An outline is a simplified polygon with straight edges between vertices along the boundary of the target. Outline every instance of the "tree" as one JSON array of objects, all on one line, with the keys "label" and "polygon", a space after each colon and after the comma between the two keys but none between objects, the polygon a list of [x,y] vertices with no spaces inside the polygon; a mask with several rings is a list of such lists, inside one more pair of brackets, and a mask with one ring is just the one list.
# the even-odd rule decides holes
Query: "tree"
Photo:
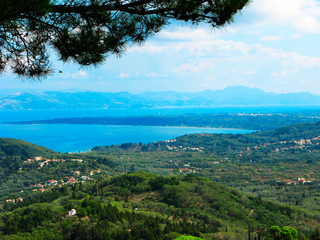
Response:
[{"label": "tree", "polygon": [[273,226],[271,227],[270,227],[269,231],[271,235],[275,240],[280,239],[282,238],[280,238],[281,236],[281,228],[278,226]]},{"label": "tree", "polygon": [[281,229],[281,233],[282,239],[287,240],[293,240],[297,239],[298,235],[298,233],[296,229],[291,227],[284,227]]},{"label": "tree", "polygon": [[298,233],[296,229],[292,227],[284,227],[280,228],[279,226],[271,226],[269,230],[271,237],[275,240],[294,240],[298,238]]},{"label": "tree", "polygon": [[314,231],[311,236],[311,240],[320,240],[320,228],[318,228],[315,230]]},{"label": "tree", "polygon": [[66,62],[71,60],[83,66],[96,65],[104,61],[107,56],[111,54],[119,55],[129,46],[134,43],[143,43],[149,36],[158,32],[166,25],[176,20],[194,23],[207,23],[215,27],[219,27],[231,21],[233,16],[247,4],[250,0],[14,0],[0,0],[0,73],[10,66],[17,75],[21,77],[41,78],[51,73],[53,69],[49,59],[49,54],[52,49],[58,54],[59,60]]},{"label": "tree", "polygon": [[191,236],[181,236],[175,239],[173,240],[204,240],[202,238]]}]

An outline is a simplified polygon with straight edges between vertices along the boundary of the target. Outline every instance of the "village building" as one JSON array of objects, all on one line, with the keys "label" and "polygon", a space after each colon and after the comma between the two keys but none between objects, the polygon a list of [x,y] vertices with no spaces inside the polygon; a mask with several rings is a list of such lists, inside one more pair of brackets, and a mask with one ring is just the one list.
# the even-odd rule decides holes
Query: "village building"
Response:
[{"label": "village building", "polygon": [[304,184],[306,182],[305,178],[302,178],[298,177],[298,183],[300,183]]},{"label": "village building", "polygon": [[57,181],[55,180],[48,180],[48,181],[47,185],[50,186],[52,186],[57,185]]},{"label": "village building", "polygon": [[68,213],[68,216],[75,216],[76,214],[76,210],[75,209],[71,209]]},{"label": "village building", "polygon": [[80,159],[70,159],[70,161],[80,162],[80,163],[84,160]]}]

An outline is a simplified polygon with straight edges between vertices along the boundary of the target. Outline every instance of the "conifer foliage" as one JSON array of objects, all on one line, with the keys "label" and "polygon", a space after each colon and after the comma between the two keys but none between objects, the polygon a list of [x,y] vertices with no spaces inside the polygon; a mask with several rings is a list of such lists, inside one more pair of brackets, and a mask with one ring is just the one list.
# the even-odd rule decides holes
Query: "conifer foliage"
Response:
[{"label": "conifer foliage", "polygon": [[52,48],[63,62],[71,60],[83,66],[96,65],[102,62],[109,55],[119,55],[129,46],[134,43],[140,43],[144,41],[151,35],[160,31],[162,27],[176,20],[194,23],[207,23],[215,27],[221,26],[231,21],[233,16],[247,4],[249,0],[14,0],[1,0],[0,5],[0,72],[4,71],[8,66],[21,77],[41,78],[51,73],[53,68],[50,63],[49,55]]}]

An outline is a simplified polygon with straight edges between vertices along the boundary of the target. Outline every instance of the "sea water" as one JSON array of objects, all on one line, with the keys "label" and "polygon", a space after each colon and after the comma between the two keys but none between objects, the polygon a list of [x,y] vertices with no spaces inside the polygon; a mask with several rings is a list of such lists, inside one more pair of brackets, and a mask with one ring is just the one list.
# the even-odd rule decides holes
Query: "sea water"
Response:
[{"label": "sea water", "polygon": [[9,121],[19,121],[42,120],[58,118],[79,117],[125,116],[159,115],[168,114],[201,113],[271,113],[299,111],[320,111],[320,106],[224,106],[211,108],[192,107],[140,109],[108,109],[64,110],[51,110],[9,111],[0,111],[0,137],[5,137],[19,139],[49,148],[56,151],[65,152],[87,151],[96,146],[114,145],[131,142],[136,143],[149,143],[157,141],[172,139],[181,135],[197,133],[248,133],[252,130],[211,128],[185,127],[127,126],[99,125],[54,124],[31,124],[25,125],[3,124]]},{"label": "sea water", "polygon": [[247,130],[233,129],[211,128],[185,127],[130,126],[108,125],[88,125],[66,124],[30,124],[24,125],[0,124],[0,137],[6,137],[24,140],[60,152],[70,152],[87,151],[96,146],[114,145],[131,142],[134,143],[151,143],[156,141],[173,139],[175,137],[187,134],[200,133],[248,133],[253,131]]}]

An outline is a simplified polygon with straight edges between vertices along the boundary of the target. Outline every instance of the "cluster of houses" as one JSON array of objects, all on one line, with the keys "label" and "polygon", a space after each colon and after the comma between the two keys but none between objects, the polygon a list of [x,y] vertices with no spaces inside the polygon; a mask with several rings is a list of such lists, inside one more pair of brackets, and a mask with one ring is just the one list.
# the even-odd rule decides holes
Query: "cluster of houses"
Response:
[{"label": "cluster of houses", "polygon": [[288,185],[292,185],[303,184],[309,184],[313,181],[306,181],[306,179],[304,178],[298,177],[298,179],[296,180],[283,180],[284,183]]},{"label": "cluster of houses", "polygon": [[[166,145],[165,147],[169,150],[176,150],[191,151],[203,151],[204,149],[204,147],[195,148],[191,147],[176,146],[172,146]],[[171,139],[173,140],[164,140],[165,143],[172,143],[178,141],[175,139]]]},{"label": "cluster of houses", "polygon": [[[29,186],[35,189],[32,190],[34,191],[41,191],[41,192],[45,191],[45,187],[50,187],[57,186],[61,187],[66,184],[73,184],[82,181],[94,180],[91,177],[85,176],[81,176],[80,178],[81,172],[77,170],[73,171],[74,176],[75,175],[80,177],[77,180],[76,178],[72,176],[70,177],[66,176],[62,179],[58,180],[46,180],[48,181],[42,184],[40,183],[33,185]],[[62,162],[69,161],[78,162],[80,163],[84,161],[81,159],[67,159],[69,160],[61,159],[47,159],[40,156],[37,156],[32,159],[30,158],[23,162],[26,164],[37,163],[39,164],[39,168],[41,168],[45,165],[48,165],[49,163],[58,162]],[[99,173],[102,171],[99,169],[95,170],[90,170],[89,173],[90,176],[94,175],[95,173]],[[23,172],[21,168],[20,167],[19,172]]]},{"label": "cluster of houses", "polygon": [[[67,160],[63,159],[47,159],[40,156],[37,156],[32,159],[28,159],[25,161],[24,162],[25,164],[29,164],[37,162],[38,163],[40,168],[41,168],[45,165],[48,165],[49,163],[58,162],[64,162]],[[69,159],[68,161],[80,162],[80,163],[84,160],[80,159]]]},{"label": "cluster of houses", "polygon": [[[38,191],[42,192],[46,190],[46,188],[49,188],[57,186],[57,187],[61,187],[64,185],[77,183],[86,181],[93,180],[93,178],[86,176],[81,176],[80,178],[76,179],[76,178],[72,176],[70,177],[67,176],[62,179],[58,180],[56,180],[52,179],[48,180],[43,184],[39,183],[34,185],[29,186],[32,188],[34,188],[33,191]],[[76,171],[79,172],[80,175],[80,171]]]},{"label": "cluster of houses", "polygon": [[[93,178],[89,177],[90,176],[95,175],[93,174],[101,173],[101,169],[96,169],[98,170],[88,170],[88,176],[82,175],[81,177],[81,172],[77,170],[73,171],[72,172],[74,176],[64,176],[66,177],[59,179],[61,180],[50,179],[43,183],[39,183],[34,185],[31,185],[30,188],[33,188],[32,191],[36,191],[43,192],[54,187],[61,187],[68,184],[73,184],[81,182],[93,180]],[[67,159],[69,160],[61,159],[47,159],[40,156],[36,156],[36,157],[28,159],[23,163],[28,164],[39,164],[39,169],[43,167],[44,165],[48,165],[49,163],[70,161],[77,162],[81,163],[84,160],[80,159]],[[23,200],[22,198],[19,198],[15,199],[7,199],[6,202],[16,203],[18,202],[22,202]],[[19,168],[18,172],[23,172],[22,168]]]},{"label": "cluster of houses", "polygon": [[[283,141],[272,143],[266,143],[261,145],[255,146],[252,148],[256,150],[270,146],[280,144],[295,144],[295,146],[286,147],[276,148],[274,150],[275,152],[284,151],[291,149],[299,148],[303,148],[307,145],[319,145],[320,143],[320,136],[310,139],[306,139],[287,141]],[[241,150],[239,156],[243,156],[241,155],[245,152],[243,151],[249,151],[252,149],[249,147],[245,147],[242,152]]]},{"label": "cluster of houses", "polygon": [[[280,148],[282,149],[276,148],[275,148],[274,152],[278,152],[281,150],[283,151],[295,148],[302,148],[309,144],[310,145],[319,145],[320,143],[320,136],[310,139],[305,139],[289,141],[283,141],[272,143],[267,143],[260,145],[258,145],[251,148],[257,150],[259,149],[278,144],[285,144],[294,143],[295,145],[296,146],[284,147]],[[166,145],[167,150],[174,150],[193,151],[200,151],[200,152],[204,150],[204,147],[195,148],[193,147],[173,146]],[[250,151],[251,149],[250,147],[246,147],[240,152],[239,156],[241,157],[243,155],[244,151]],[[176,138],[172,140],[166,140],[163,142],[169,143],[176,142]]]},{"label": "cluster of houses", "polygon": [[198,170],[194,169],[186,168],[179,168],[179,173],[181,174],[196,173],[197,173]]},{"label": "cluster of houses", "polygon": [[[193,167],[195,166],[190,166],[190,163],[181,165],[181,161],[178,160],[178,161],[169,160],[169,163],[174,164],[177,168],[178,166],[178,170],[179,174],[181,174],[196,173],[201,172],[202,169],[201,168]],[[170,175],[174,175],[173,172],[176,169],[172,168],[167,169],[171,171]]]},{"label": "cluster of houses", "polygon": [[169,150],[176,150],[191,151],[200,151],[200,152],[204,150],[204,147],[195,148],[191,147],[185,147],[181,146],[175,147],[177,146],[172,146],[172,147],[168,145],[166,145],[166,148]]},{"label": "cluster of houses", "polygon": [[280,115],[278,116],[282,115],[282,116],[285,114],[279,114],[263,113],[237,113],[234,115],[241,116],[271,116]]},{"label": "cluster of houses", "polygon": [[23,198],[20,197],[16,199],[6,199],[6,202],[9,203],[14,203],[23,202]]}]

